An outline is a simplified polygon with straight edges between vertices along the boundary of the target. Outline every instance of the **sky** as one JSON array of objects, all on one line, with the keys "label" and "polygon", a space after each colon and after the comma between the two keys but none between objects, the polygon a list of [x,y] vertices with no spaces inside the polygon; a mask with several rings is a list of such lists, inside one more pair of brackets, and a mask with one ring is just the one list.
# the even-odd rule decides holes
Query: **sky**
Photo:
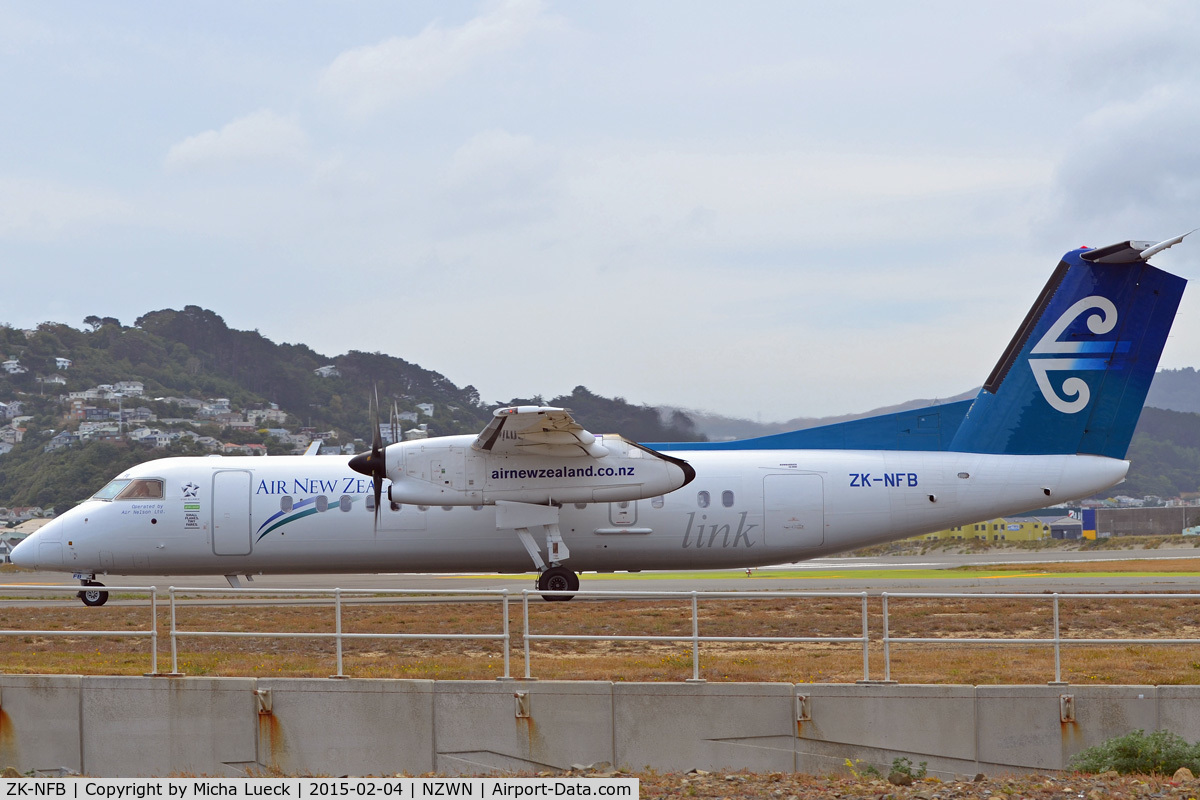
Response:
[{"label": "sky", "polygon": [[[128,326],[147,311],[197,304],[277,342],[303,343],[330,357],[352,350],[392,354],[477,388],[486,402],[570,392],[576,385],[636,403],[667,404],[766,421],[859,412],[911,399],[949,397],[981,384],[1063,252],[1082,245],[1168,238],[1200,225],[1200,8],[1192,2],[662,2],[558,3],[542,0],[468,2],[267,0],[191,3],[0,0],[0,273],[6,278],[0,321],[24,329],[50,320],[83,328],[87,315],[113,316]],[[1200,289],[1185,294],[1161,367],[1200,366]],[[1187,279],[1200,278],[1200,233],[1153,260]]]}]

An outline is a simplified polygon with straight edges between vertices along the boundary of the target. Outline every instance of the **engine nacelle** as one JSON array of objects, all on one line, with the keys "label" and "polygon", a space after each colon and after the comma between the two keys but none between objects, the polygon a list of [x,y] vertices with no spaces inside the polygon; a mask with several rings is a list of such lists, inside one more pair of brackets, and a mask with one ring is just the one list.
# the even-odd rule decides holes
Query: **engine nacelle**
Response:
[{"label": "engine nacelle", "polygon": [[502,501],[542,504],[633,501],[665,494],[684,486],[696,476],[689,464],[612,435],[595,437],[608,454],[601,457],[566,457],[526,454],[506,455],[472,449],[476,437],[467,435],[397,443],[386,447],[386,472],[392,482],[387,495],[392,502],[421,505],[489,505]]}]

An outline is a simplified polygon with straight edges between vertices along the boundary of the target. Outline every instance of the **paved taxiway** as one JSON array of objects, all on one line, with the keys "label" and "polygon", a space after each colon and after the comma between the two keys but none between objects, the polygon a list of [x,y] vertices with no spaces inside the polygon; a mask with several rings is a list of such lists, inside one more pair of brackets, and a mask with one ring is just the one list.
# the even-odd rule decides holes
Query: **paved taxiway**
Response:
[{"label": "paved taxiway", "polygon": [[[581,575],[581,589],[616,591],[742,591],[929,592],[1200,592],[1200,573],[1180,573],[1167,575],[1073,574],[1041,573],[1035,568],[1001,574],[963,572],[957,567],[1065,562],[1092,562],[1200,557],[1200,549],[1189,547],[1172,549],[1089,552],[1059,550],[951,553],[863,558],[822,558],[797,564],[757,569],[748,576],[738,571],[592,574]],[[426,590],[433,589],[477,590],[508,589],[514,593],[533,588],[533,575],[340,574],[336,575],[283,575],[257,576],[246,588],[332,589],[336,587],[355,590],[388,589]],[[108,576],[100,579],[110,586],[134,586],[226,588],[223,576],[168,576],[136,577]],[[73,584],[62,573],[25,572],[0,575],[0,595],[18,591],[20,584]]]}]

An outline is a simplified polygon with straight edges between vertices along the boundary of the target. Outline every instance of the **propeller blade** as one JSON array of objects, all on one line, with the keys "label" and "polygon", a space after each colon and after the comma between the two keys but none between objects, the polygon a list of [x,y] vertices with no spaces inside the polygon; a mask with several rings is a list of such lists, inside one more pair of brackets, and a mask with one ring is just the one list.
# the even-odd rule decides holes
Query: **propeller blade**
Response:
[{"label": "propeller blade", "polygon": [[371,477],[373,482],[373,490],[375,518],[374,523],[377,532],[381,509],[381,504],[383,480],[387,477],[386,472],[386,451],[380,431],[380,417],[377,386],[372,404],[370,403],[373,428],[373,433],[371,449],[369,453],[362,453],[355,456],[349,461],[349,467],[357,472]]}]

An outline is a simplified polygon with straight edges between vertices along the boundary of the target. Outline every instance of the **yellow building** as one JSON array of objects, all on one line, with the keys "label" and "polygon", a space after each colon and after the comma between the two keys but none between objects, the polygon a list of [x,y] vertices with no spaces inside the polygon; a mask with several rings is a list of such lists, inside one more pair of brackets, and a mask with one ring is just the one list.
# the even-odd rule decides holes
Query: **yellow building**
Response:
[{"label": "yellow building", "polygon": [[1042,519],[1031,517],[1015,517],[1013,518],[998,518],[912,537],[907,541],[972,540],[995,541],[1030,541],[1051,538],[1050,525]]}]

